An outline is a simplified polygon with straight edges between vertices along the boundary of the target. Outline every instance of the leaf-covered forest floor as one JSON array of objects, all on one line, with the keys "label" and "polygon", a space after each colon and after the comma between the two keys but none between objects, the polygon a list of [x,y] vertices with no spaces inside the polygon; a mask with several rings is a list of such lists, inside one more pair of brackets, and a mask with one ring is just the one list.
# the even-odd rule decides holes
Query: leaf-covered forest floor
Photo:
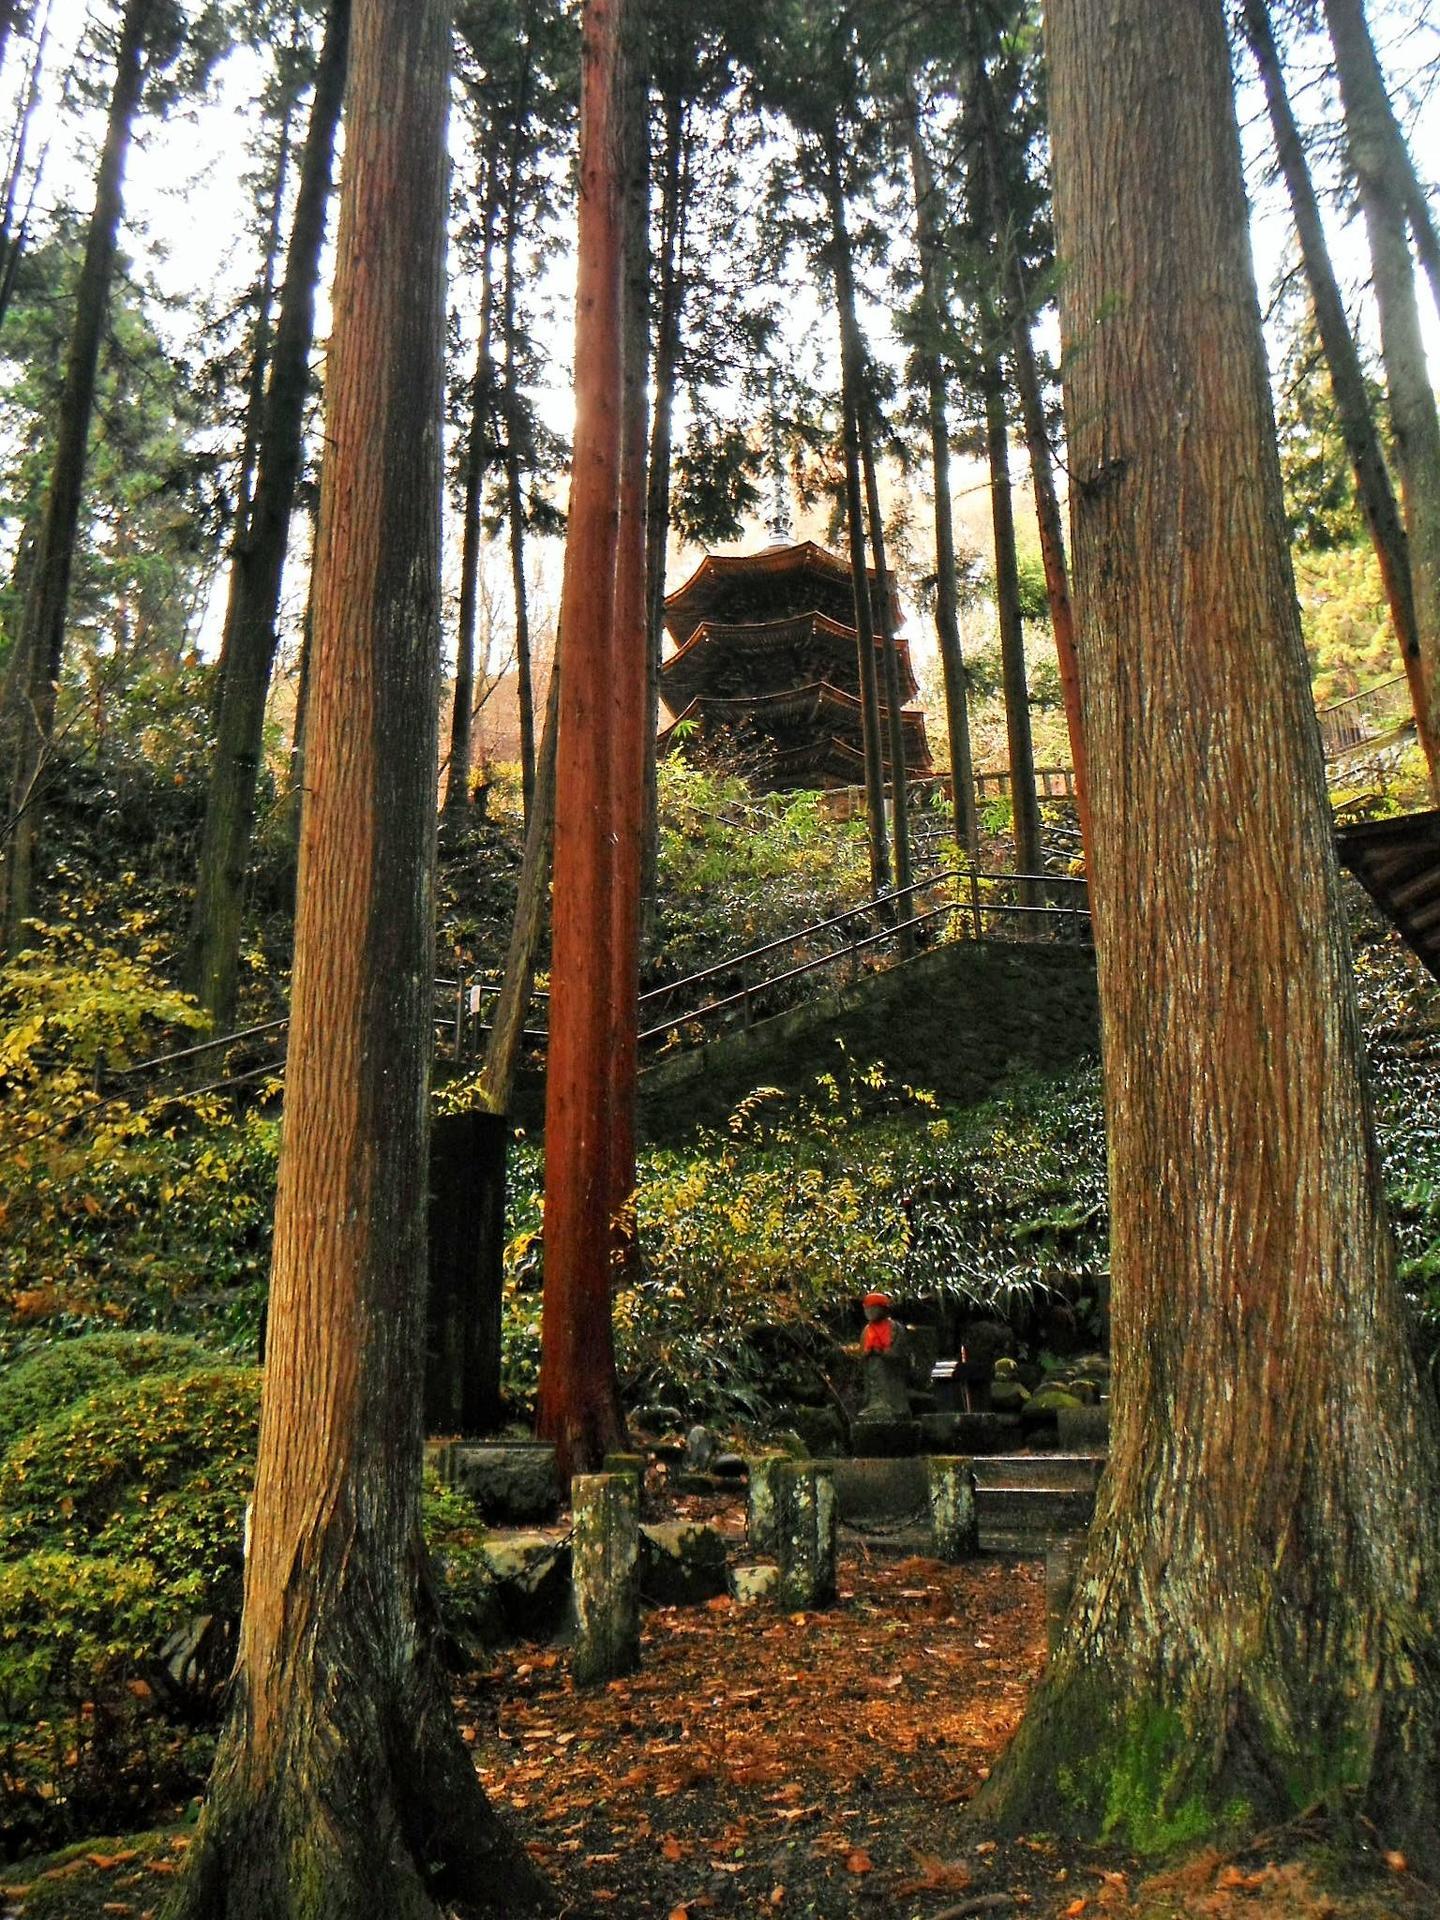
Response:
[{"label": "leaf-covered forest floor", "polygon": [[[1241,1856],[1204,1852],[1159,1871],[1113,1849],[1076,1849],[1039,1832],[996,1845],[967,1824],[967,1803],[1016,1724],[1045,1659],[1042,1565],[987,1559],[956,1567],[920,1557],[881,1557],[860,1547],[843,1558],[838,1603],[828,1611],[786,1615],[720,1598],[700,1608],[657,1608],[646,1613],[640,1671],[598,1689],[576,1690],[564,1649],[520,1644],[465,1682],[456,1699],[486,1789],[558,1887],[566,1920],[715,1920],[728,1916],[849,1920],[964,1920],[968,1916],[1126,1920],[1383,1920],[1438,1920],[1440,1901],[1377,1842],[1373,1870],[1339,1869],[1316,1832],[1286,1831]],[[4,1920],[154,1919],[188,1841],[183,1824],[144,1835],[96,1841],[8,1870],[0,1902]]]}]

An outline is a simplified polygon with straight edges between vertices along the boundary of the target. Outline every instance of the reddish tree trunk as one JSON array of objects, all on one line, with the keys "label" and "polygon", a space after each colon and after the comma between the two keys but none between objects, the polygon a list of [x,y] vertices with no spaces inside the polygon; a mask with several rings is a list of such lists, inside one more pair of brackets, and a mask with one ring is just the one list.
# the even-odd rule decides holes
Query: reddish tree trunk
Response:
[{"label": "reddish tree trunk", "polygon": [[636,1019],[636,1000],[616,1006],[617,934],[625,909],[612,895],[616,886],[638,887],[639,875],[617,860],[616,836],[624,839],[631,808],[618,791],[625,743],[635,735],[628,707],[645,699],[643,654],[619,628],[617,601],[625,456],[626,293],[625,0],[586,0],[582,18],[582,105],[575,373],[576,421],[561,617],[565,654],[561,692],[554,860],[551,1010],[546,1116],[545,1267],[538,1431],[557,1446],[563,1475],[593,1465],[624,1436],[614,1365],[611,1286],[620,1233],[613,1211],[611,1127],[630,1090],[616,1084],[618,1022]]},{"label": "reddish tree trunk", "polygon": [[1053,0],[1047,18],[1077,596],[1098,855],[1092,888],[1100,969],[1110,1176],[1115,1423],[1095,1524],[1050,1670],[978,1809],[1005,1823],[1108,1832],[1147,1849],[1284,1819],[1318,1803],[1432,1864],[1440,1831],[1440,1458],[1433,1396],[1417,1376],[1363,1093],[1362,1051],[1314,710],[1290,568],[1221,0]]}]

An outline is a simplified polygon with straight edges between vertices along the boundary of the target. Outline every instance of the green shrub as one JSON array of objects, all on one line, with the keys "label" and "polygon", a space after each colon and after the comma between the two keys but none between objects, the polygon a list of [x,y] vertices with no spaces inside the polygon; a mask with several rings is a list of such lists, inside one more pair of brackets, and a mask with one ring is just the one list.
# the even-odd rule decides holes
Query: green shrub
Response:
[{"label": "green shrub", "polygon": [[151,1373],[173,1373],[191,1370],[213,1358],[195,1340],[163,1334],[116,1331],[93,1334],[58,1342],[16,1361],[0,1374],[0,1456],[14,1440],[102,1388]]},{"label": "green shrub", "polygon": [[202,1605],[199,1578],[163,1584],[149,1561],[40,1550],[0,1564],[0,1828],[11,1856],[114,1822],[126,1826],[172,1795],[188,1791],[208,1761],[209,1740],[185,1727],[170,1725],[156,1715],[148,1672],[163,1640]]},{"label": "green shrub", "polygon": [[260,1378],[251,1370],[220,1368],[184,1374],[157,1374],[103,1388],[13,1443],[0,1466],[0,1550],[17,1554],[48,1550],[150,1563],[160,1581],[193,1583],[210,1612],[238,1611],[244,1508],[253,1478]]}]

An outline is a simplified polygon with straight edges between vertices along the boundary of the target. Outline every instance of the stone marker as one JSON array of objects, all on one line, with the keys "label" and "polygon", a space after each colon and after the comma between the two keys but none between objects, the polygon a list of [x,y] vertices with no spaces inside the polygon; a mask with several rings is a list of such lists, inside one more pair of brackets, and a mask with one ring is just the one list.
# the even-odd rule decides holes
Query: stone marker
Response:
[{"label": "stone marker", "polygon": [[775,1592],[779,1577],[779,1568],[772,1562],[757,1562],[752,1564],[730,1567],[728,1574],[728,1585],[730,1593],[737,1605],[750,1605],[769,1597]]},{"label": "stone marker", "polygon": [[632,1473],[578,1475],[572,1480],[573,1552],[573,1587],[577,1628],[572,1672],[577,1686],[602,1683],[634,1670],[639,1661],[639,1483]]},{"label": "stone marker", "polygon": [[748,1463],[749,1471],[747,1513],[747,1544],[749,1552],[756,1557],[773,1558],[776,1552],[776,1506],[775,1475],[779,1467],[790,1461],[791,1455],[776,1451],[752,1457]]},{"label": "stone marker", "polygon": [[780,1605],[787,1609],[810,1609],[830,1605],[836,1594],[836,1510],[833,1477],[813,1463],[787,1460],[774,1473],[776,1553],[779,1569],[776,1593]]},{"label": "stone marker", "polygon": [[972,1462],[968,1456],[931,1456],[928,1461],[930,1511],[935,1556],[941,1560],[954,1561],[973,1556],[980,1550]]}]

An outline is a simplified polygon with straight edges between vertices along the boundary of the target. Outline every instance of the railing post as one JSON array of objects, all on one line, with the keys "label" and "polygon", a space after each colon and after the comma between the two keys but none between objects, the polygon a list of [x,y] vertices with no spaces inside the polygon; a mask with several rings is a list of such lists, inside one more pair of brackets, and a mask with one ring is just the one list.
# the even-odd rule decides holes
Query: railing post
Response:
[{"label": "railing post", "polygon": [[748,1030],[752,1023],[751,992],[750,984],[746,982],[743,988],[742,1015],[742,1022],[744,1029]]},{"label": "railing post", "polygon": [[454,1055],[457,1065],[463,1059],[466,1003],[466,975],[460,970],[457,979],[455,1009]]},{"label": "railing post", "polygon": [[972,867],[970,871],[970,885],[974,930],[974,938],[978,941],[982,936],[979,879],[977,870]]}]

